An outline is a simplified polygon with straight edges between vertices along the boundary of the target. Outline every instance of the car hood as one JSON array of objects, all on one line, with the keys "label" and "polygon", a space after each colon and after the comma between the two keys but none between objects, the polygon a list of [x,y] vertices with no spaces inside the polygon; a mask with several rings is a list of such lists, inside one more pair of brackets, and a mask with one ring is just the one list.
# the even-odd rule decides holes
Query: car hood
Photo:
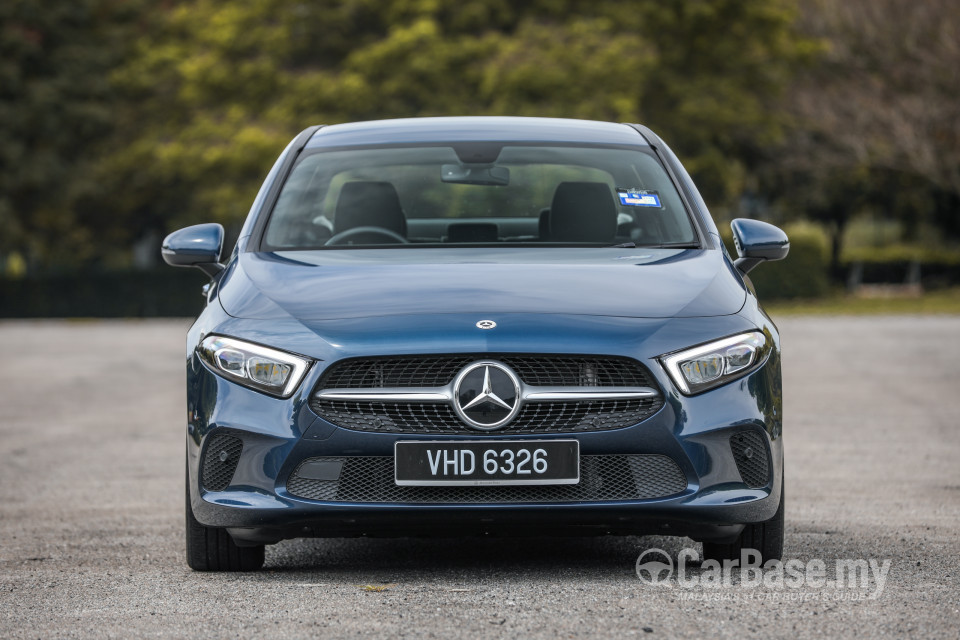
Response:
[{"label": "car hood", "polygon": [[737,313],[743,306],[746,294],[744,284],[720,250],[660,249],[546,249],[425,249],[401,248],[385,249],[242,253],[231,263],[221,281],[218,294],[224,310],[233,317],[268,320],[290,316],[299,320],[330,320],[398,315],[443,314],[475,314],[479,319],[490,314],[553,314],[655,318],[716,316]]}]

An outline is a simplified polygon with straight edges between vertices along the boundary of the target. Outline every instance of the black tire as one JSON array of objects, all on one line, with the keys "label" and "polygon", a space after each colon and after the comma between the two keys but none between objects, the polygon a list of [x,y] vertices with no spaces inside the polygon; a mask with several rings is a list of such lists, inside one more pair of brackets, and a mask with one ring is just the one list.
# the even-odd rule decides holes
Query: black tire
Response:
[{"label": "black tire", "polygon": [[740,560],[742,549],[753,549],[759,553],[761,565],[770,560],[781,560],[783,555],[784,537],[784,492],[782,484],[779,506],[776,514],[768,521],[756,524],[750,524],[746,525],[738,538],[733,543],[722,544],[703,542],[703,560],[715,560],[721,563],[725,560]]},{"label": "black tire", "polygon": [[189,474],[187,474],[187,486],[185,506],[186,534],[186,548],[187,564],[195,571],[219,571],[232,572],[255,571],[263,567],[265,556],[265,546],[240,547],[236,544],[225,529],[204,526],[197,521],[192,512],[189,487]]}]

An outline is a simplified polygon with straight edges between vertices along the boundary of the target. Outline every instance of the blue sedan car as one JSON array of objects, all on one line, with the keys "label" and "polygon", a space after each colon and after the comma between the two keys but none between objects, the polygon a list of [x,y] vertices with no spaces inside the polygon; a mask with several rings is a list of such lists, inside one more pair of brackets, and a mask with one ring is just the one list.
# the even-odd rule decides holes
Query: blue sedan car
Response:
[{"label": "blue sedan car", "polygon": [[778,330],[760,307],[746,273],[761,262],[785,258],[790,244],[779,228],[744,218],[732,223],[739,258],[728,256],[700,194],[669,146],[645,126],[559,119],[462,117],[392,120],[307,128],[290,143],[267,176],[229,258],[222,262],[223,228],[213,223],[184,228],[165,238],[162,255],[171,265],[199,267],[211,276],[206,306],[187,338],[186,543],[188,564],[196,570],[241,571],[262,567],[265,545],[296,537],[504,535],[679,535],[702,541],[704,558],[735,559],[751,548],[765,560],[781,558],[783,542],[783,464],[780,353]]}]

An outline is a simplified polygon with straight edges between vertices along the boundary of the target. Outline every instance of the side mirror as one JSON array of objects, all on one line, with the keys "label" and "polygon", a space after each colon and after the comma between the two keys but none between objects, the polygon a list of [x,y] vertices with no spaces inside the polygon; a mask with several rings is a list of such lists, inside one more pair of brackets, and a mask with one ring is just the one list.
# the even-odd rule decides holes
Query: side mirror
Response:
[{"label": "side mirror", "polygon": [[218,223],[208,223],[191,226],[181,229],[170,234],[163,240],[161,251],[162,257],[170,266],[193,266],[202,270],[212,278],[221,272],[225,267],[219,262],[224,240],[224,228]]},{"label": "side mirror", "polygon": [[775,226],[758,220],[739,218],[731,222],[734,241],[739,257],[734,264],[741,273],[746,274],[762,262],[784,259],[788,254],[790,246],[788,237],[782,230]]}]

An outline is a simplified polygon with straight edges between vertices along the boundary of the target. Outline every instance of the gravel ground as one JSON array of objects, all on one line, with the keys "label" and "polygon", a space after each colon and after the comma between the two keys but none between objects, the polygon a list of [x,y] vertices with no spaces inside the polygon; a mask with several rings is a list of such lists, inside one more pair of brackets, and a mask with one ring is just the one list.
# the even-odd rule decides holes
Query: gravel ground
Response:
[{"label": "gravel ground", "polygon": [[187,321],[3,322],[0,331],[0,638],[105,637],[317,637],[364,636],[459,637],[783,637],[958,637],[960,611],[960,317],[827,317],[783,320],[787,467],[787,557],[803,562],[822,558],[831,573],[837,558],[892,561],[882,592],[875,581],[854,589],[834,585],[746,588],[740,579],[718,588],[649,585],[638,580],[633,569],[640,551],[658,546],[676,555],[690,541],[666,538],[419,540],[302,540],[269,547],[264,571],[246,575],[193,574],[184,564],[182,539],[183,345]]}]

